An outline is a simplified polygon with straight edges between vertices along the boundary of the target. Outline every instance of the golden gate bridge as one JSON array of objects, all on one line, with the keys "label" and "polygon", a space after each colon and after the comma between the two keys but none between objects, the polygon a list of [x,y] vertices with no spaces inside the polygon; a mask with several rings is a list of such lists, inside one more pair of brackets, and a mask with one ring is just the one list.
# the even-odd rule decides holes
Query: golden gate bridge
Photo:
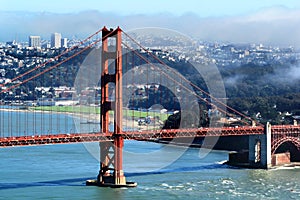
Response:
[{"label": "golden gate bridge", "polygon": [[[38,133],[35,128],[28,124],[26,131],[20,128],[15,130],[5,131],[0,128],[0,146],[5,147],[38,145],[70,143],[85,142],[100,142],[100,170],[96,181],[86,183],[102,186],[120,187],[125,186],[135,186],[136,184],[126,181],[123,170],[123,152],[124,140],[148,140],[182,138],[211,137],[228,136],[249,136],[249,146],[248,161],[256,166],[267,168],[272,165],[272,158],[276,153],[277,149],[284,144],[288,144],[293,146],[298,149],[298,155],[300,152],[300,126],[296,124],[292,125],[277,125],[271,126],[270,124],[262,125],[244,114],[228,106],[219,99],[213,96],[184,77],[178,72],[172,69],[163,61],[149,50],[141,45],[132,37],[118,27],[115,30],[104,27],[93,34],[75,46],[68,49],[51,59],[13,78],[10,83],[0,85],[2,89],[0,93],[5,93],[13,90],[30,81],[51,71],[99,44],[101,44],[101,76],[101,84],[100,121],[101,130],[88,131],[74,131],[73,129],[67,130],[62,133],[60,130],[53,132],[42,130]],[[200,127],[196,126],[188,127],[181,127],[178,129],[154,129],[138,130],[134,127],[130,130],[123,129],[124,121],[123,114],[129,111],[123,108],[123,78],[124,68],[136,63],[130,60],[122,52],[124,50],[133,54],[149,66],[159,74],[163,76],[177,86],[194,96],[200,101],[212,106],[225,115],[231,116],[234,114],[240,116],[244,126],[228,127],[221,126],[211,127]],[[20,118],[13,122],[10,118],[7,125],[1,119],[1,127],[5,126],[10,127],[16,126],[25,118]],[[135,49],[126,41],[130,41],[142,50],[144,53]],[[159,67],[155,66],[149,59],[149,57],[159,63]],[[133,83],[137,75],[133,73],[131,78]],[[35,119],[43,116],[39,110]],[[80,49],[75,52],[66,57],[66,56],[75,49]],[[194,92],[196,90],[207,97],[205,97]],[[43,126],[33,121],[32,124]],[[34,129],[33,133],[29,134],[30,130]],[[37,69],[39,72],[32,75]],[[51,122],[50,124],[54,126],[55,122]],[[97,37],[101,33],[103,37]],[[84,47],[78,48],[85,43]],[[122,40],[123,36],[127,40]],[[156,84],[160,85],[159,80]],[[55,114],[50,112],[49,115]],[[63,121],[62,117],[59,121]],[[180,79],[173,77],[180,77]]]}]

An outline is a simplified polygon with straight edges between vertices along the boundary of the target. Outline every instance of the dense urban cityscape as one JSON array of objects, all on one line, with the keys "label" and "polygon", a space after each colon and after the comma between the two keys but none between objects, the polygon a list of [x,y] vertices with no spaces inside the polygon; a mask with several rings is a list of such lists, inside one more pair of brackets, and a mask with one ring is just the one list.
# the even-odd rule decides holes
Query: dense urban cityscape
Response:
[{"label": "dense urban cityscape", "polygon": [[[157,38],[154,40],[146,36],[139,36],[138,39],[156,55],[171,62],[178,63],[190,62],[205,65],[213,63],[217,66],[221,73],[229,71],[226,69],[245,69],[241,66],[250,66],[261,67],[265,70],[269,70],[274,66],[288,67],[299,63],[300,56],[300,52],[292,47],[278,47],[266,46],[262,44],[236,44],[216,42],[213,43],[209,42],[195,41],[187,43],[184,39],[180,40],[172,38]],[[20,73],[52,59],[58,54],[79,43],[80,39],[72,39],[62,38],[61,33],[53,33],[50,40],[41,40],[41,36],[28,36],[28,42],[9,41],[11,42],[0,43],[0,79],[1,89],[5,90],[7,85],[11,84],[11,79]],[[2,100],[2,104],[23,105],[75,105],[79,103],[78,98],[74,98],[76,95],[81,97],[81,101],[98,104],[99,97],[101,92],[99,87],[87,88],[83,91],[76,91],[74,87],[70,81],[57,83],[53,86],[49,86],[47,79],[45,85],[42,83],[32,88],[11,91],[1,94]],[[278,106],[279,110],[270,111],[270,109],[243,107],[244,104],[235,104],[230,98],[244,97],[239,92],[243,90],[241,87],[234,95],[232,91],[232,86],[235,81],[243,82],[246,80],[233,80],[232,76],[228,76],[224,73],[223,80],[226,87],[228,84],[227,95],[229,98],[229,102],[246,112],[253,110],[251,114],[257,118],[261,117],[262,110],[267,110],[268,114],[267,120],[274,118],[278,119],[275,123],[282,123],[286,117],[289,119],[286,123],[291,123],[293,114],[295,119],[299,120],[298,115],[300,114],[298,110],[276,105],[278,102],[273,103],[270,107]],[[88,101],[86,96],[93,93],[96,89],[95,99],[98,101]],[[79,66],[73,66],[72,71],[70,65],[69,67],[73,76]],[[293,88],[285,93],[297,92]],[[17,84],[19,80],[14,80],[13,84]],[[245,76],[242,73],[237,76]],[[284,89],[281,94],[284,95]],[[83,48],[83,45],[78,48]],[[246,93],[245,96],[250,96]]]}]

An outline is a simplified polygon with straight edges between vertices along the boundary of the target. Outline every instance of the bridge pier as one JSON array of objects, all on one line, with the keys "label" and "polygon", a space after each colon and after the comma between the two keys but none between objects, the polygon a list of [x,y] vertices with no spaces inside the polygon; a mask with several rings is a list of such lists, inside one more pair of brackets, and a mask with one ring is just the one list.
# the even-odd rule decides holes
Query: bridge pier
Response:
[{"label": "bridge pier", "polygon": [[249,138],[249,163],[250,167],[261,168],[268,169],[272,166],[272,162],[271,156],[272,158],[271,147],[271,124],[268,122],[265,127],[265,134],[257,135],[250,135]]},{"label": "bridge pier", "polygon": [[300,128],[297,124],[291,125],[277,125],[271,126],[271,124],[267,123],[263,131],[255,135],[249,135],[249,145],[247,150],[240,152],[233,152],[229,154],[229,160],[227,163],[230,165],[249,168],[257,168],[268,169],[272,167],[288,165],[293,166],[295,165],[300,166],[300,142],[299,138],[300,132]]},{"label": "bridge pier", "polygon": [[100,166],[100,170],[97,179],[93,184],[91,183],[88,185],[95,185],[103,187],[135,187],[136,183],[131,182],[127,182],[124,174],[122,165],[123,157],[123,150],[124,142],[122,136],[116,136],[116,137],[113,142],[101,142],[100,145],[100,160],[101,158]]}]

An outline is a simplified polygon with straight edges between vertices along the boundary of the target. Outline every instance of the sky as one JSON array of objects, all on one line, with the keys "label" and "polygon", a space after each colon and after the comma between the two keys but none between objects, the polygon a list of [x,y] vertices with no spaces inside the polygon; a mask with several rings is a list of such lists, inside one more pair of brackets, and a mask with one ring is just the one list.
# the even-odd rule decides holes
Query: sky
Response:
[{"label": "sky", "polygon": [[236,43],[259,43],[282,46],[295,46],[300,48],[300,0],[183,0],[179,1],[175,0],[152,0],[148,1],[136,0],[49,0],[0,0],[0,41],[23,40],[28,40],[28,35],[41,35],[43,39],[49,39],[51,33],[56,32],[60,32],[65,37],[84,37],[96,31],[103,26],[112,27],[120,26],[125,31],[137,28],[150,27],[160,27],[179,31],[194,38],[205,41],[220,41]]},{"label": "sky", "polygon": [[175,15],[182,15],[186,13],[194,13],[201,17],[210,17],[227,16],[249,14],[247,13],[255,12],[268,7],[279,6],[283,6],[287,8],[300,8],[300,0],[179,0],[152,0],[148,1],[136,0],[91,0],[32,0],[28,1],[20,0],[0,0],[1,4],[0,10],[5,11],[23,11],[42,12],[65,13],[71,13],[89,10],[96,10],[102,12],[107,12],[116,13],[121,15],[144,14],[169,13]]}]

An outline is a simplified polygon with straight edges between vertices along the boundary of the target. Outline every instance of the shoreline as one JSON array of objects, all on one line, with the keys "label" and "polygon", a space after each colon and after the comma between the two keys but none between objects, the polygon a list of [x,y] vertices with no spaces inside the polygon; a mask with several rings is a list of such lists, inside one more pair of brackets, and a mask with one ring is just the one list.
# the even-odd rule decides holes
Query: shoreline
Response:
[{"label": "shoreline", "polygon": [[[237,167],[243,169],[262,169],[262,168],[258,166],[250,165],[249,163],[245,163],[231,162],[229,160],[222,164],[232,167]],[[300,162],[292,162],[290,163],[281,165],[277,165],[269,167],[268,169],[266,167],[266,170],[271,170],[286,169],[299,169],[300,167]]]},{"label": "shoreline", "polygon": [[[94,121],[92,122],[96,124],[99,123],[100,125],[100,114],[88,113],[71,112],[67,112],[61,111],[62,112],[57,111],[53,111],[35,110],[28,108],[30,109],[21,109],[16,107],[14,108],[1,108],[0,106],[0,112],[2,111],[7,112],[26,113],[42,113],[49,114],[49,113],[66,115],[68,116],[75,117],[73,118],[79,120],[79,123],[84,123],[89,124],[89,121]],[[125,126],[131,129],[144,130],[148,130],[149,128],[149,126],[145,125],[139,125],[137,120],[134,120],[134,118],[130,119],[129,118],[131,117],[124,117],[123,122],[123,126]],[[113,123],[113,115],[111,115],[109,123]],[[155,126],[152,127],[157,128],[159,125]]]}]

